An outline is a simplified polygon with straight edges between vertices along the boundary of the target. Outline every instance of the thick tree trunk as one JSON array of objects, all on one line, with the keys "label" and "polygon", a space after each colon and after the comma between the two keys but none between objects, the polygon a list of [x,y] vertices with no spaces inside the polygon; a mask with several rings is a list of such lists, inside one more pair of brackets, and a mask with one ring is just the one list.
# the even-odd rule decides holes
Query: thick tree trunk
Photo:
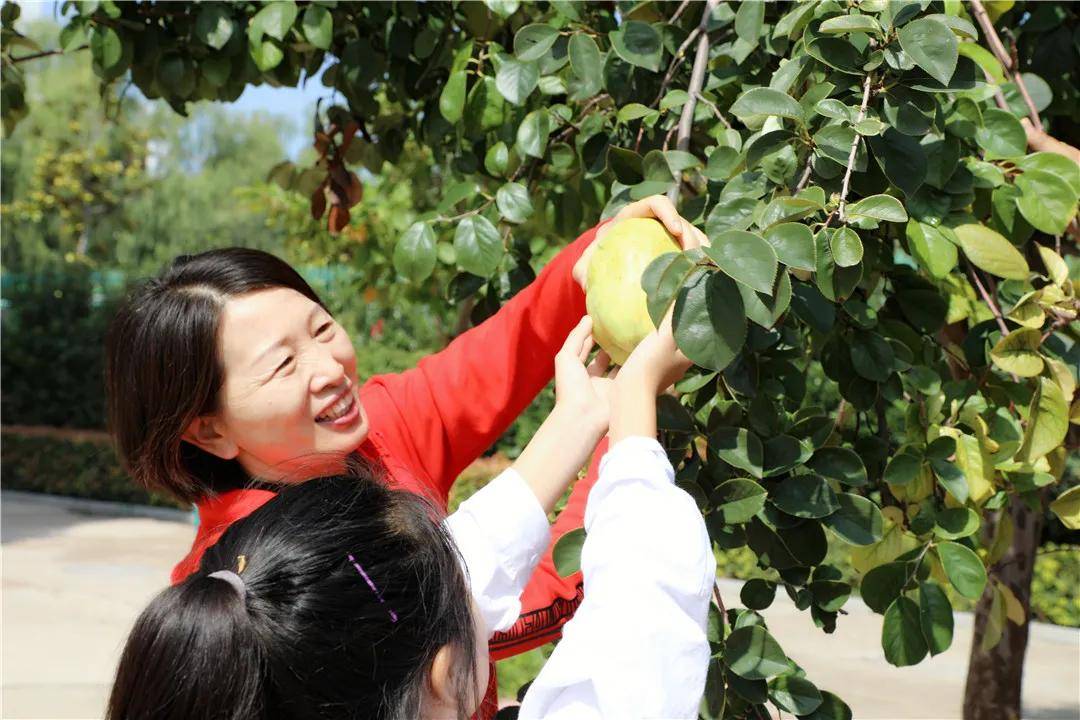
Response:
[{"label": "thick tree trunk", "polygon": [[[1020,719],[1023,669],[1029,633],[1028,622],[1022,625],[1006,622],[1001,641],[987,652],[981,650],[981,639],[985,633],[993,596],[991,579],[977,605],[973,639],[966,684],[963,711],[964,720],[1016,720]],[[1008,508],[1015,530],[1011,545],[999,562],[991,570],[990,575],[1009,587],[1027,612],[1026,622],[1030,620],[1031,588],[1035,557],[1043,524],[1043,513],[1033,511],[1019,498],[1013,497]]]}]

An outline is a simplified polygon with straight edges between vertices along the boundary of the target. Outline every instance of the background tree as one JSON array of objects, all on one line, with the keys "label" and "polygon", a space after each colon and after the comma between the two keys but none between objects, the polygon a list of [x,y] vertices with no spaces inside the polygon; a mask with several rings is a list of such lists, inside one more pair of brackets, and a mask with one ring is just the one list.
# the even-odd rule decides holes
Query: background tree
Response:
[{"label": "background tree", "polygon": [[[654,319],[674,304],[676,341],[699,368],[662,407],[661,425],[682,485],[697,498],[718,550],[748,546],[769,577],[745,584],[740,608],[718,609],[709,628],[714,652],[702,714],[706,717],[762,717],[766,702],[800,717],[839,718],[851,715],[839,697],[816,688],[771,636],[760,614],[780,587],[827,633],[833,629],[854,586],[883,619],[882,652],[896,666],[910,665],[946,649],[952,641],[952,598],[981,599],[965,715],[970,718],[1017,716],[1034,536],[1048,500],[1067,527],[1079,526],[1080,490],[1066,473],[1066,447],[1074,447],[1080,406],[1074,399],[1078,364],[1076,216],[1080,174],[1069,146],[1077,115],[1077,11],[1066,4],[881,0],[786,3],[450,3],[294,3],[73,3],[57,48],[88,48],[91,65],[106,84],[128,76],[147,98],[160,98],[182,115],[193,100],[235,100],[249,83],[296,84],[316,75],[327,88],[327,104],[316,116],[314,164],[275,166],[273,180],[306,198],[312,214],[349,237],[371,173],[420,157],[427,166],[410,221],[389,255],[401,283],[442,288],[478,321],[521,287],[559,241],[632,199],[669,192],[685,216],[705,227],[713,247],[660,258],[642,277]],[[5,11],[4,120],[9,127],[27,110],[18,75],[26,51],[13,42],[10,3]],[[385,282],[387,252],[371,253],[372,283]],[[860,573],[854,580],[825,560],[831,549]]]}]

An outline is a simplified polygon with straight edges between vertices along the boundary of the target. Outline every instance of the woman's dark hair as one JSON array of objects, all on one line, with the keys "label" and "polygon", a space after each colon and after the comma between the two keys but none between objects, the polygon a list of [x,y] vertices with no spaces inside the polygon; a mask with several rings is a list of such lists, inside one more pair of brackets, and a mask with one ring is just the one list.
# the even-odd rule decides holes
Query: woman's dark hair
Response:
[{"label": "woman's dark hair", "polygon": [[216,411],[224,374],[218,334],[223,307],[230,298],[269,288],[291,288],[325,308],[317,294],[289,264],[271,254],[254,249],[230,248],[177,257],[159,276],[143,283],[126,299],[111,324],[106,340],[106,380],[108,423],[125,467],[142,486],[165,491],[186,502],[195,502],[213,492],[242,487],[249,480],[237,460],[223,460],[180,439],[194,418]]},{"label": "woman's dark hair", "polygon": [[[461,719],[483,691],[476,687],[474,626],[465,578],[455,546],[439,521],[439,510],[418,495],[388,488],[376,479],[347,476],[314,480],[287,488],[248,517],[233,524],[203,558],[198,573],[159,594],[138,618],[123,652],[107,711],[108,720],[231,720],[355,718],[418,720],[431,662],[440,648],[448,643],[454,649],[453,682]],[[221,570],[237,571],[241,565],[244,595],[228,581],[208,575]]]}]

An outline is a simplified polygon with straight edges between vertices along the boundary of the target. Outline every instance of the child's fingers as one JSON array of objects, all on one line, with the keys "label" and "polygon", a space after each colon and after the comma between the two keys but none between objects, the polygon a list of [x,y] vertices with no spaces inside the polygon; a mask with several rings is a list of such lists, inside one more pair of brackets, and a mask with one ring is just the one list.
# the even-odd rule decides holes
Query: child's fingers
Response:
[{"label": "child's fingers", "polygon": [[589,364],[587,368],[588,374],[592,377],[603,377],[609,368],[611,361],[609,354],[604,350],[600,350],[595,357]]},{"label": "child's fingers", "polygon": [[590,333],[583,341],[578,351],[577,357],[582,364],[585,364],[595,344],[592,334]]},{"label": "child's fingers", "polygon": [[671,234],[680,237],[683,231],[681,219],[673,203],[665,195],[653,195],[628,205],[617,213],[616,220],[631,218],[655,218],[662,222]]},{"label": "child's fingers", "polygon": [[592,318],[586,314],[573,329],[569,333],[562,347],[562,351],[573,356],[580,356],[581,348],[585,343],[586,339],[591,335],[592,325]]}]

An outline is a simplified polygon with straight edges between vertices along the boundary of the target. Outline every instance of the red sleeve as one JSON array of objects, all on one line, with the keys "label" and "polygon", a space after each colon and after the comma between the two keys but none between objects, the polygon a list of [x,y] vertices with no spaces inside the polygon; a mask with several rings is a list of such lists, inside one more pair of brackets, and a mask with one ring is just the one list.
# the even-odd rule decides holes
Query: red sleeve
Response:
[{"label": "red sleeve", "polygon": [[583,577],[580,571],[562,578],[555,569],[552,552],[556,541],[569,531],[583,527],[588,494],[598,478],[600,460],[608,450],[608,440],[606,436],[595,449],[585,477],[577,482],[564,509],[552,526],[550,545],[530,578],[521,598],[522,608],[518,621],[507,631],[495,634],[488,644],[492,660],[501,660],[533,649],[560,637],[562,627],[572,616],[583,599]]},{"label": "red sleeve", "polygon": [[364,400],[372,428],[387,438],[390,454],[419,464],[410,471],[430,481],[444,498],[460,472],[494,442],[554,376],[554,357],[571,329],[585,313],[585,295],[572,276],[572,267],[595,236],[595,227],[557,254],[535,280],[487,320],[456,338],[445,349],[420,361],[417,367],[400,374],[376,376],[365,383],[365,395],[372,398],[371,406]]}]

